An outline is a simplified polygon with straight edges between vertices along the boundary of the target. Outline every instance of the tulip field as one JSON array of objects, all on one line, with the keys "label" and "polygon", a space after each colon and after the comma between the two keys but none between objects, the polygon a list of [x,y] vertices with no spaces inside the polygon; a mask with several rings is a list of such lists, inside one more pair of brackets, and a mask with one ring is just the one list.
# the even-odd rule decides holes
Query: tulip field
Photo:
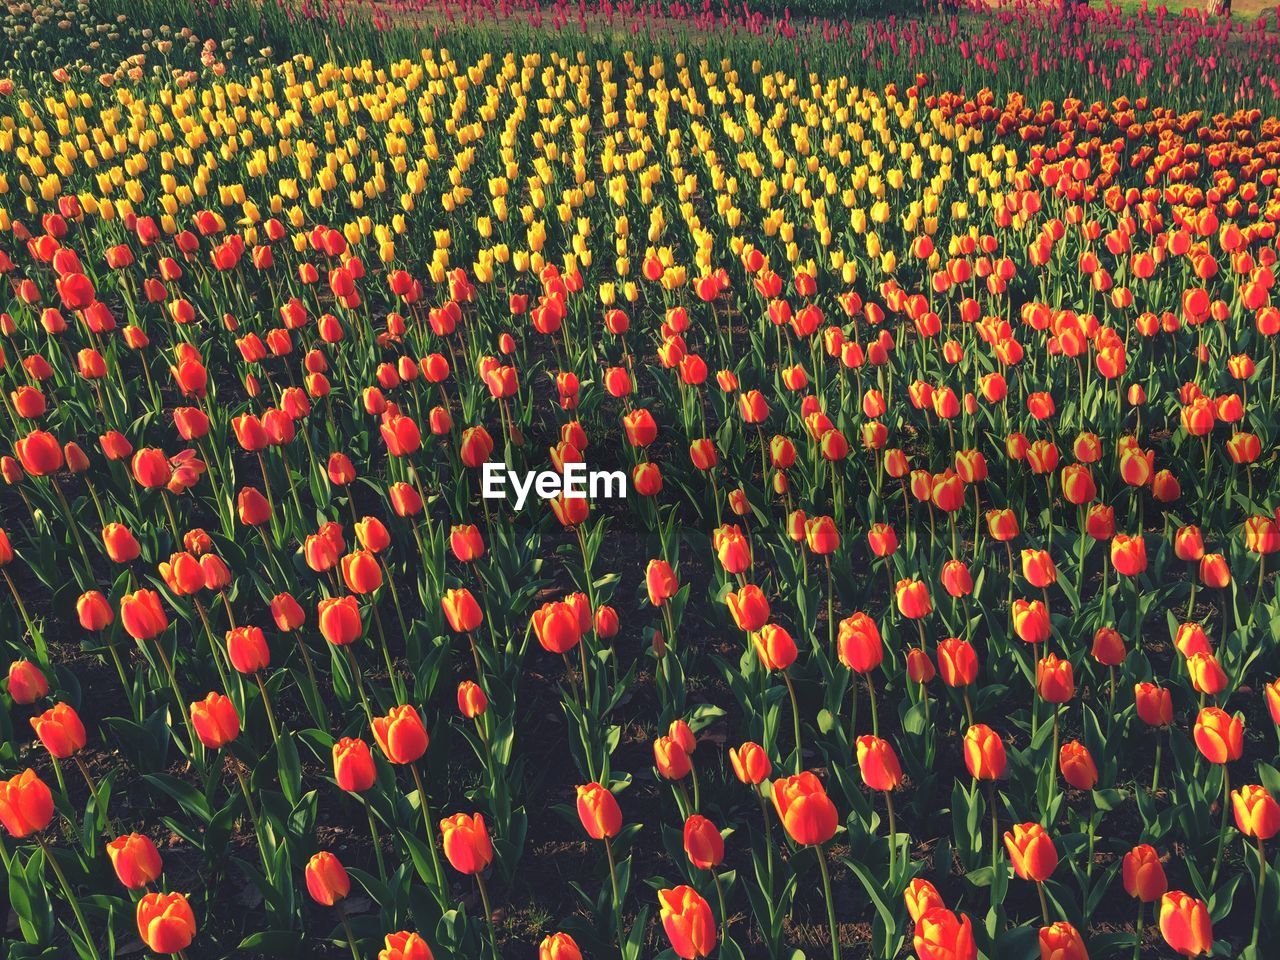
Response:
[{"label": "tulip field", "polygon": [[1280,21],[1111,4],[834,4],[806,7],[458,0],[11,2],[0,21],[0,954],[7,960],[298,957],[394,960],[859,960],[1280,959],[1280,291]]}]

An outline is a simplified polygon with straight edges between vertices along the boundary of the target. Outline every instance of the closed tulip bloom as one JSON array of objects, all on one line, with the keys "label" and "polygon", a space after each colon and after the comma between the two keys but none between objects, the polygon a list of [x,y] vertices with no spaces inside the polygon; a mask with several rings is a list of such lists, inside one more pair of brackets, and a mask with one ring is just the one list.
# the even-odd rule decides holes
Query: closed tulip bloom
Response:
[{"label": "closed tulip bloom", "polygon": [[237,513],[241,524],[248,526],[257,526],[267,522],[271,515],[271,507],[264,495],[254,487],[244,487],[237,496]]},{"label": "closed tulip bloom", "polygon": [[993,729],[983,724],[973,724],[966,732],[964,739],[964,754],[966,766],[972,776],[979,780],[997,780],[1004,776],[1007,766],[1007,756],[1003,741]]},{"label": "closed tulip bloom", "polygon": [[158,593],[148,589],[141,589],[131,594],[127,593],[122,596],[120,603],[120,617],[125,630],[132,638],[139,641],[152,639],[167,629],[169,622]]},{"label": "closed tulip bloom", "polygon": [[1231,792],[1232,806],[1237,826],[1242,834],[1260,841],[1270,840],[1280,829],[1280,805],[1266,789],[1258,785],[1248,785]]},{"label": "closed tulip bloom", "polygon": [[1213,946],[1213,937],[1211,921],[1207,904],[1181,891],[1171,891],[1162,896],[1159,922],[1161,934],[1167,944],[1181,956],[1194,957],[1210,953]]},{"label": "closed tulip bloom", "polygon": [[450,546],[455,558],[464,563],[474,562],[483,556],[485,552],[485,546],[481,535],[477,527],[473,525],[455,525],[450,531]]},{"label": "closed tulip bloom", "polygon": [[[1264,697],[1270,716],[1275,724],[1280,725],[1280,678],[1264,686]],[[10,682],[12,690],[12,669],[10,675]]]},{"label": "closed tulip bloom", "polygon": [[1193,687],[1197,692],[1210,696],[1215,696],[1227,687],[1229,680],[1215,655],[1207,652],[1197,652],[1187,659],[1186,664]]},{"label": "closed tulip bloom", "polygon": [[909,914],[913,922],[919,922],[922,916],[931,910],[945,906],[943,899],[933,884],[922,878],[914,878],[907,886],[904,892],[904,899]]},{"label": "closed tulip bloom", "polygon": [[1134,847],[1124,857],[1122,863],[1122,879],[1125,890],[1132,897],[1146,903],[1154,902],[1168,890],[1166,875],[1157,852],[1151,845],[1143,844]]},{"label": "closed tulip bloom", "polygon": [[688,723],[683,718],[672,720],[668,728],[668,736],[678,743],[691,757],[696,750],[697,744],[696,737]]},{"label": "closed tulip bloom", "polygon": [[1096,497],[1097,489],[1090,468],[1085,464],[1070,464],[1063,468],[1061,476],[1061,483],[1064,498],[1071,504],[1079,506],[1090,502]]},{"label": "closed tulip bloom", "polygon": [[0,823],[14,839],[23,839],[46,828],[52,820],[54,809],[51,791],[32,769],[28,768],[18,775],[6,781],[0,781]]},{"label": "closed tulip bloom", "polygon": [[1070,924],[1064,921],[1058,921],[1046,927],[1041,928],[1039,932],[1040,956],[1041,960],[1089,960],[1086,948],[1079,932]]},{"label": "closed tulip bloom", "polygon": [[1051,625],[1048,610],[1040,600],[1028,600],[1019,599],[1012,602],[1011,615],[1015,633],[1026,643],[1037,644],[1045,642],[1051,636]]},{"label": "closed tulip bloom", "polygon": [[1057,578],[1056,566],[1048,552],[1044,550],[1030,549],[1024,549],[1021,554],[1023,576],[1033,587],[1044,588],[1054,583]]},{"label": "closed tulip bloom", "polygon": [[1176,557],[1186,562],[1197,562],[1205,556],[1205,550],[1201,532],[1197,526],[1188,525],[1179,528],[1175,535],[1174,545]]},{"label": "closed tulip bloom", "polygon": [[797,654],[796,644],[787,630],[775,624],[766,624],[752,637],[754,646],[761,663],[769,670],[786,670],[795,661]]},{"label": "closed tulip bloom", "polygon": [[1135,702],[1137,713],[1144,723],[1156,727],[1168,726],[1172,721],[1172,698],[1169,690],[1146,681],[1135,684]]},{"label": "closed tulip bloom", "polygon": [[361,595],[371,593],[382,585],[383,580],[381,567],[373,553],[366,550],[360,550],[348,554],[342,557],[341,568],[344,582],[353,593]]},{"label": "closed tulip bloom", "polygon": [[340,788],[349,792],[360,793],[372,787],[376,779],[376,768],[372,754],[366,742],[360,739],[344,737],[334,743],[332,750],[334,778]]},{"label": "closed tulip bloom", "polygon": [[877,523],[872,526],[867,534],[869,547],[877,557],[889,557],[897,550],[898,542],[896,534],[890,525],[883,523]]},{"label": "closed tulip bloom", "polygon": [[1039,823],[1027,823],[1015,826],[1004,834],[1004,841],[1016,874],[1021,879],[1042,882],[1050,877],[1058,865],[1058,854],[1052,838]]},{"label": "closed tulip bloom", "polygon": [[941,572],[941,581],[949,596],[956,598],[970,596],[973,592],[974,585],[972,575],[968,567],[960,560],[953,559],[945,562]]},{"label": "closed tulip bloom", "polygon": [[748,633],[760,630],[769,619],[770,609],[768,601],[761,589],[754,584],[747,584],[736,592],[729,592],[726,596],[726,602],[739,628]]},{"label": "closed tulip bloom", "polygon": [[375,740],[385,756],[394,764],[412,764],[425,753],[429,743],[429,738],[421,717],[417,710],[409,705],[401,705],[391,709],[386,716],[373,718],[372,725]]},{"label": "closed tulip bloom", "polygon": [[241,729],[240,720],[233,703],[228,697],[212,691],[205,699],[190,705],[190,716],[197,735],[206,748],[217,749],[238,738]]},{"label": "closed tulip bloom", "polygon": [[199,561],[204,580],[205,587],[210,590],[217,591],[223,590],[230,585],[232,579],[230,570],[222,559],[214,554],[206,554],[200,557]]},{"label": "closed tulip bloom", "polygon": [[858,612],[841,621],[838,628],[837,643],[838,656],[841,663],[849,669],[859,673],[866,673],[880,665],[883,659],[883,645],[881,636],[875,621],[865,613]]},{"label": "closed tulip bloom", "polygon": [[43,745],[54,758],[67,759],[83,748],[86,742],[86,731],[77,713],[69,704],[59,703],[40,715],[30,719],[31,726]]},{"label": "closed tulip bloom", "polygon": [[401,931],[389,934],[384,937],[384,949],[379,951],[377,960],[434,960],[432,952],[425,940],[417,932]]},{"label": "closed tulip bloom", "polygon": [[459,633],[468,633],[478,628],[483,620],[483,613],[479,604],[469,589],[449,589],[442,598],[441,605],[452,630]]},{"label": "closed tulip bloom", "polygon": [[237,627],[226,634],[227,651],[231,664],[240,674],[252,674],[264,669],[271,663],[269,650],[262,628],[254,626]]},{"label": "closed tulip bloom", "polygon": [[1036,676],[1037,692],[1046,702],[1058,704],[1068,702],[1075,694],[1073,669],[1070,661],[1061,659],[1052,653],[1037,662]]},{"label": "closed tulip bloom", "polygon": [[1115,521],[1114,508],[1110,506],[1101,504],[1093,504],[1088,510],[1086,517],[1086,531],[1089,537],[1100,542],[1110,540],[1115,533]]},{"label": "closed tulip bloom", "polygon": [[923,914],[916,922],[913,937],[913,945],[919,960],[977,960],[977,949],[969,916],[962,914],[958,915],[943,907],[934,907]]},{"label": "closed tulip bloom", "polygon": [[1207,553],[1201,558],[1198,570],[1199,579],[1205,586],[1214,589],[1223,589],[1231,584],[1231,576],[1229,566],[1224,556],[1218,553]]},{"label": "closed tulip bloom", "polygon": [[839,548],[840,536],[832,517],[826,516],[819,516],[807,521],[805,525],[805,540],[810,551],[819,556],[827,556]]},{"label": "closed tulip bloom", "polygon": [[772,799],[779,818],[793,841],[802,845],[816,845],[824,843],[834,835],[838,821],[838,815],[820,780],[811,772],[806,771],[794,776],[774,780],[772,791]]},{"label": "closed tulip bloom", "polygon": [[661,922],[676,955],[684,960],[697,960],[710,956],[716,945],[716,923],[709,905],[692,887],[683,885],[670,889],[658,890]]},{"label": "closed tulip bloom", "polygon": [[484,714],[488,706],[487,696],[479,685],[472,681],[461,681],[457,689],[457,702],[460,715],[468,719],[476,719]]},{"label": "closed tulip bloom", "polygon": [[378,519],[374,517],[365,517],[353,525],[358,541],[365,550],[375,554],[383,551],[391,544],[390,534],[385,525]]},{"label": "closed tulip bloom", "polygon": [[150,893],[140,898],[136,910],[136,920],[140,938],[152,952],[159,954],[174,954],[186,949],[194,939],[197,929],[194,913],[185,894],[175,893]]},{"label": "closed tulip bloom", "polygon": [[568,933],[558,932],[545,937],[539,947],[538,960],[583,960],[582,954],[575,940]]},{"label": "closed tulip bloom", "polygon": [[277,627],[282,632],[292,632],[302,626],[305,621],[305,612],[292,595],[288,593],[281,593],[273,597],[270,603],[270,608],[273,619]]},{"label": "closed tulip bloom", "polygon": [[772,766],[765,749],[755,742],[748,741],[736,748],[730,748],[729,753],[730,761],[736,776],[744,785],[758,785],[768,779],[772,771]]},{"label": "closed tulip bloom", "polygon": [[139,557],[141,550],[140,545],[129,529],[121,523],[109,523],[102,529],[102,537],[107,556],[114,562],[120,564],[128,563]]},{"label": "closed tulip bloom", "polygon": [[901,614],[909,619],[918,619],[927,616],[932,609],[932,605],[928,590],[924,583],[915,579],[908,578],[899,580],[895,588],[895,595],[898,608]]},{"label": "closed tulip bloom", "polygon": [[1117,534],[1111,541],[1111,560],[1114,567],[1121,575],[1134,577],[1147,569],[1147,558],[1145,542],[1141,535],[1130,536],[1125,534]]},{"label": "closed tulip bloom", "polygon": [[672,781],[682,779],[690,773],[692,765],[688,751],[673,737],[669,735],[656,738],[653,745],[655,765],[664,778]]},{"label": "closed tulip bloom", "polygon": [[342,646],[352,643],[360,637],[363,629],[363,624],[358,602],[352,595],[338,598],[328,598],[320,601],[317,608],[319,630],[326,641],[335,646]]},{"label": "closed tulip bloom", "polygon": [[444,851],[449,862],[458,872],[468,875],[476,874],[484,870],[493,859],[493,848],[482,813],[470,815],[459,813],[440,821]]},{"label": "closed tulip bloom", "polygon": [[45,476],[56,472],[62,468],[64,460],[63,449],[52,433],[37,430],[30,433],[24,438],[15,442],[14,451],[24,470],[33,477]]},{"label": "closed tulip bloom", "polygon": [[679,583],[671,566],[666,560],[654,559],[649,561],[646,570],[646,585],[650,603],[656,607],[662,606],[679,591]]},{"label": "closed tulip bloom", "polygon": [[410,484],[399,482],[392,485],[388,490],[388,497],[397,516],[402,517],[416,516],[423,508],[421,497]]},{"label": "closed tulip bloom", "polygon": [[864,734],[856,739],[856,752],[859,769],[864,782],[870,789],[881,791],[891,791],[900,786],[903,777],[899,761],[891,744],[882,738]]},{"label": "closed tulip bloom", "polygon": [[939,672],[945,684],[952,687],[963,687],[972,684],[976,678],[979,668],[979,661],[975,650],[968,641],[951,637],[939,643],[937,652]]},{"label": "closed tulip bloom", "polygon": [[330,907],[347,897],[350,891],[350,879],[344,867],[335,855],[327,851],[321,851],[310,858],[304,872],[308,893],[315,902],[323,906]]},{"label": "closed tulip bloom", "polygon": [[592,839],[600,840],[615,837],[622,828],[622,815],[618,804],[612,792],[596,781],[576,787],[578,814],[584,829]]},{"label": "closed tulip bloom", "polygon": [[1105,626],[1099,628],[1095,633],[1091,650],[1091,654],[1096,661],[1105,666],[1119,666],[1127,656],[1123,639],[1117,630],[1111,627]]},{"label": "closed tulip bloom", "polygon": [[1243,750],[1243,724],[1239,717],[1231,715],[1216,707],[1206,707],[1200,711],[1194,725],[1193,736],[1197,746],[1208,761],[1212,763],[1221,764],[1237,760],[1241,757]]},{"label": "closed tulip bloom", "polygon": [[686,820],[683,830],[683,844],[688,859],[696,868],[704,870],[713,870],[724,861],[724,841],[719,829],[706,817],[694,813]]},{"label": "closed tulip bloom", "polygon": [[1019,523],[1016,515],[1011,509],[988,510],[985,515],[989,534],[994,541],[1001,542],[1006,542],[1015,538],[1019,532]]},{"label": "closed tulip bloom", "polygon": [[135,452],[131,462],[132,472],[137,483],[147,489],[157,489],[168,485],[172,471],[169,460],[162,450],[155,448],[142,448]]},{"label": "closed tulip bloom", "polygon": [[1208,637],[1202,625],[1194,622],[1186,622],[1179,625],[1174,638],[1175,646],[1184,657],[1189,658],[1198,653],[1212,653],[1213,649]]},{"label": "closed tulip bloom", "polygon": [[47,695],[49,688],[48,681],[38,667],[26,660],[17,660],[10,664],[7,677],[7,688],[10,696],[17,705],[28,705]]},{"label": "closed tulip bloom", "polygon": [[135,832],[112,840],[105,847],[119,881],[129,890],[141,889],[152,883],[161,875],[163,868],[161,857],[154,843],[147,837]]},{"label": "closed tulip bloom", "polygon": [[936,672],[932,662],[926,652],[918,648],[912,648],[907,653],[906,663],[908,677],[913,683],[922,684],[927,684],[932,681]]},{"label": "closed tulip bloom", "polygon": [[1086,746],[1078,741],[1071,741],[1061,747],[1059,753],[1059,768],[1065,781],[1075,789],[1089,791],[1096,786],[1098,779],[1098,771],[1091,755]]},{"label": "closed tulip bloom", "polygon": [[535,635],[540,645],[549,652],[557,654],[564,654],[576,647],[582,639],[582,622],[575,607],[569,603],[552,601],[545,604],[531,615]]}]

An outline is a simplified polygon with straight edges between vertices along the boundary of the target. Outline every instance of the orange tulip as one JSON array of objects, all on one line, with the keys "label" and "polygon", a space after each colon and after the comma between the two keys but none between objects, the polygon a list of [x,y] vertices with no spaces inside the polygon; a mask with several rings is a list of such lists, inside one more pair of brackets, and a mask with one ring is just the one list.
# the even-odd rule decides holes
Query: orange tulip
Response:
[{"label": "orange tulip", "polygon": [[425,752],[429,743],[429,737],[419,713],[413,706],[401,705],[391,709],[386,716],[373,718],[372,725],[375,740],[385,756],[394,764],[402,765],[416,762]]},{"label": "orange tulip", "polygon": [[315,902],[323,906],[330,907],[347,897],[350,891],[350,880],[346,870],[335,855],[327,851],[321,851],[312,856],[306,866],[304,872],[308,893]]},{"label": "orange tulip", "polygon": [[211,691],[204,700],[196,702],[190,705],[191,720],[198,738],[209,749],[217,749],[238,738],[241,729],[240,720],[233,703],[227,696]]},{"label": "orange tulip", "polygon": [[[424,939],[416,932],[401,931],[389,934],[384,937],[384,949],[379,952],[377,960],[434,960],[432,952]],[[573,960],[570,956],[564,960]]]},{"label": "orange tulip", "polygon": [[780,820],[793,840],[800,845],[816,845],[824,843],[834,835],[838,819],[837,811],[827,794],[820,780],[810,772],[806,771],[794,776],[774,780],[772,791],[772,799]]},{"label": "orange tulip", "polygon": [[129,890],[141,889],[152,883],[161,875],[163,868],[161,857],[153,842],[148,837],[135,833],[113,839],[105,847],[119,881]]},{"label": "orange tulip", "polygon": [[1122,863],[1122,879],[1125,890],[1132,897],[1146,903],[1151,903],[1160,898],[1167,890],[1167,879],[1157,851],[1151,845],[1143,844],[1134,847],[1124,857]]},{"label": "orange tulip", "polygon": [[486,868],[493,858],[493,848],[482,814],[467,815],[459,813],[440,821],[444,851],[451,865],[460,873],[471,875],[479,873]]},{"label": "orange tulip", "polygon": [[539,947],[538,960],[583,960],[582,953],[575,940],[568,933],[558,932],[545,937]]},{"label": "orange tulip", "polygon": [[1070,924],[1064,921],[1059,921],[1040,929],[1039,937],[1041,960],[1089,960],[1086,948],[1079,932]]},{"label": "orange tulip", "polygon": [[195,937],[196,923],[193,911],[185,895],[178,893],[149,893],[139,900],[136,910],[136,917],[139,936],[151,951],[160,954],[174,954],[186,949]]},{"label": "orange tulip", "polygon": [[1015,826],[1004,834],[1004,841],[1016,874],[1020,878],[1037,882],[1042,882],[1050,877],[1058,865],[1058,854],[1052,839],[1039,823],[1027,823]]},{"label": "orange tulip", "polygon": [[772,771],[772,766],[767,754],[759,744],[749,741],[736,748],[730,748],[729,755],[735,774],[742,783],[749,785],[758,785],[768,779]]},{"label": "orange tulip", "polygon": [[1195,743],[1207,760],[1212,763],[1222,764],[1239,759],[1243,751],[1243,724],[1239,717],[1230,715],[1216,707],[1206,707],[1200,711],[1195,722],[1193,733]]},{"label": "orange tulip", "polygon": [[716,947],[716,923],[709,905],[692,887],[683,885],[658,891],[661,921],[675,953],[683,960],[699,960],[710,955]]},{"label": "orange tulip", "polygon": [[622,827],[621,811],[613,794],[601,784],[594,782],[576,787],[577,799],[577,809],[580,820],[588,835],[598,840],[616,836]]},{"label": "orange tulip", "polygon": [[1007,765],[1007,756],[1003,742],[994,730],[984,724],[975,724],[966,731],[964,742],[964,754],[967,769],[974,778],[981,780],[997,780],[1004,776]]},{"label": "orange tulip", "polygon": [[326,641],[335,646],[349,645],[359,638],[364,628],[358,602],[353,595],[337,598],[328,598],[320,601],[317,608],[319,629]]},{"label": "orange tulip", "polygon": [[22,839],[45,829],[52,820],[54,809],[51,791],[31,768],[7,781],[0,781],[0,823],[10,835],[17,839]]},{"label": "orange tulip", "polygon": [[1165,941],[1174,951],[1183,956],[1194,957],[1209,953],[1213,946],[1212,926],[1207,905],[1203,901],[1196,899],[1181,891],[1170,891],[1162,897],[1159,922],[1161,933]]},{"label": "orange tulip", "polygon": [[332,753],[335,780],[340,788],[349,792],[359,793],[370,788],[376,780],[376,767],[369,747],[363,740],[345,737],[334,742]]},{"label": "orange tulip", "polygon": [[859,769],[864,782],[870,789],[880,791],[893,791],[901,784],[903,777],[899,761],[891,744],[886,740],[870,735],[858,736],[856,743],[856,752]]},{"label": "orange tulip", "polygon": [[1270,840],[1280,829],[1280,806],[1275,799],[1264,787],[1257,785],[1248,785],[1231,792],[1232,807],[1237,826],[1242,834],[1260,841]]},{"label": "orange tulip", "polygon": [[962,914],[958,915],[940,906],[926,911],[916,922],[913,937],[913,944],[919,960],[977,960],[977,949],[969,916]]},{"label": "orange tulip", "polygon": [[38,716],[31,718],[30,723],[37,736],[53,758],[67,759],[84,747],[86,740],[86,731],[77,713],[69,704],[59,703]]},{"label": "orange tulip", "polygon": [[724,858],[724,841],[719,829],[706,817],[694,813],[686,821],[683,830],[683,843],[687,858],[696,868],[704,870],[713,870],[721,864]]}]

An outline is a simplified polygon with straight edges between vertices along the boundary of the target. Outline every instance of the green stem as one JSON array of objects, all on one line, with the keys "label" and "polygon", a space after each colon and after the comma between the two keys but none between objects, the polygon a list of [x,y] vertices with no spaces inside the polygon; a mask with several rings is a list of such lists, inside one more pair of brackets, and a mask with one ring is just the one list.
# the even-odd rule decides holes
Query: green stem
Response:
[{"label": "green stem", "polygon": [[822,879],[832,946],[832,954],[833,960],[840,960],[839,936],[831,887],[830,877],[824,851],[821,845],[815,845],[814,849],[817,855]]},{"label": "green stem", "polygon": [[82,935],[92,955],[96,960],[99,956],[78,900],[61,868],[43,836],[37,833],[36,839],[61,886],[68,900],[78,924]]}]

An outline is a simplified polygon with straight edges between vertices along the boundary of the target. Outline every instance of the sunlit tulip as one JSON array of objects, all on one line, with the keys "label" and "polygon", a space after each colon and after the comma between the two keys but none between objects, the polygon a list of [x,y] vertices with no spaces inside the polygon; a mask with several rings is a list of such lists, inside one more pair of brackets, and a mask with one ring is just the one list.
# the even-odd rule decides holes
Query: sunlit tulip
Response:
[{"label": "sunlit tulip", "polygon": [[194,913],[185,895],[178,893],[150,893],[139,899],[136,910],[136,918],[139,937],[151,951],[160,954],[175,954],[186,949],[194,939],[197,927]]},{"label": "sunlit tulip", "polygon": [[692,887],[683,885],[670,889],[658,890],[661,922],[674,951],[683,960],[697,960],[711,955],[715,948],[717,939],[715,920],[709,905]]}]

